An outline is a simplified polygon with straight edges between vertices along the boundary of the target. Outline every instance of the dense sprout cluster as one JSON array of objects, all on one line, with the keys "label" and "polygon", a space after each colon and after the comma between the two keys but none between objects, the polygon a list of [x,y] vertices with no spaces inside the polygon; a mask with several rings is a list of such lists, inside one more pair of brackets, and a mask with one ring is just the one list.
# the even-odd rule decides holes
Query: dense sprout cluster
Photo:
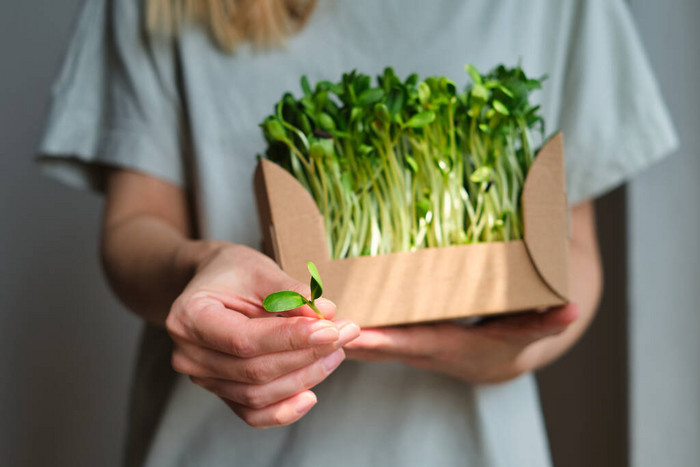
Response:
[{"label": "dense sprout cluster", "polygon": [[471,82],[464,92],[458,92],[456,85],[446,77],[431,77],[422,81],[414,74],[401,81],[390,67],[385,69],[373,87],[370,77],[354,71],[343,75],[340,82],[320,81],[312,88],[305,76],[301,80],[303,95],[299,100],[287,92],[276,105],[275,112],[261,123],[268,146],[266,156],[292,173],[314,198],[323,216],[333,258],[353,257],[459,244],[520,239],[523,232],[520,199],[524,179],[535,156],[535,135],[540,144],[544,136],[544,125],[536,107],[529,103],[530,92],[541,87],[541,79],[529,79],[519,66],[514,68],[499,67],[483,76],[472,66],[466,66]]}]

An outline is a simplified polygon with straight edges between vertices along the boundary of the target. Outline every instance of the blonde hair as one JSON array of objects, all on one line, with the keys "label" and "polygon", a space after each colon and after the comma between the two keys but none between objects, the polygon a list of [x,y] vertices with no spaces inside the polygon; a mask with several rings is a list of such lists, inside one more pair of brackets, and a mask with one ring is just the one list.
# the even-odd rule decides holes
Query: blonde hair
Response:
[{"label": "blonde hair", "polygon": [[145,0],[145,20],[146,30],[151,34],[160,33],[173,34],[185,20],[201,24],[206,27],[213,41],[223,50],[231,52],[242,42],[249,41],[258,46],[271,46],[281,43],[287,37],[301,30],[307,22],[318,0]]}]

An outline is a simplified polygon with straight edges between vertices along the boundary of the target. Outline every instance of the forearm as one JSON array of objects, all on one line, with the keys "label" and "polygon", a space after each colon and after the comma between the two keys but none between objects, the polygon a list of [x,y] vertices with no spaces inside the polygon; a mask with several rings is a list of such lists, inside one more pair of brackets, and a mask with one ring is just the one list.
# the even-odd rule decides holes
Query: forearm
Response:
[{"label": "forearm", "polygon": [[177,229],[159,218],[143,214],[123,219],[118,222],[104,227],[101,246],[101,257],[106,276],[113,290],[119,298],[128,308],[148,321],[163,326],[172,303],[182,291],[193,275],[198,264],[218,246],[216,242],[191,240],[187,238]]}]

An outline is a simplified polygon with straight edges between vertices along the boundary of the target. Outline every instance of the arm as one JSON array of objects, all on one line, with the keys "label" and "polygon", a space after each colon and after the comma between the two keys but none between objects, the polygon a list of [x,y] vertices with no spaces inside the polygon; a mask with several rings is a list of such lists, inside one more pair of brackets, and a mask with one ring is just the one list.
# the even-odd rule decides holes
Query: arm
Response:
[{"label": "arm", "polygon": [[393,328],[363,330],[360,337],[345,347],[350,358],[369,360],[400,360],[417,367],[450,375],[469,382],[488,383],[504,381],[545,366],[566,352],[581,336],[590,323],[596,311],[601,293],[602,274],[595,228],[595,216],[593,203],[588,201],[574,207],[572,213],[573,236],[570,241],[570,275],[572,304],[542,312],[532,312],[499,318],[492,318],[474,327],[466,327],[452,323],[444,323]]},{"label": "arm", "polygon": [[180,188],[137,172],[119,170],[112,172],[108,180],[105,209],[102,223],[101,256],[104,271],[111,288],[128,308],[143,318],[157,325],[164,326],[166,318],[172,304],[193,276],[197,265],[218,248],[225,247],[222,242],[192,240],[186,195]]},{"label": "arm", "polygon": [[[174,343],[172,363],[176,371],[187,375],[196,383],[220,397],[235,413],[251,426],[264,427],[289,424],[302,417],[316,403],[316,397],[309,389],[325,379],[345,358],[342,346],[359,335],[359,327],[347,321],[318,320],[311,309],[303,307],[288,313],[288,319],[277,319],[262,309],[262,300],[267,294],[280,289],[292,289],[309,296],[308,285],[301,284],[284,274],[271,259],[252,249],[231,243],[191,240],[186,195],[180,188],[136,172],[117,170],[110,175],[102,231],[101,251],[104,268],[111,286],[123,302],[140,316],[167,329]],[[317,307],[330,319],[336,307],[328,300],[317,300]]]}]

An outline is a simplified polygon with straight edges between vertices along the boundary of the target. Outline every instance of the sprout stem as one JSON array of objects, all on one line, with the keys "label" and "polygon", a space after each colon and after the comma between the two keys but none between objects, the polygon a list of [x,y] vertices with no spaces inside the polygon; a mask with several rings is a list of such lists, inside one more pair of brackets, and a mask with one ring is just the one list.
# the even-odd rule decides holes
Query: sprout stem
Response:
[{"label": "sprout stem", "polygon": [[325,319],[325,317],[324,316],[316,306],[313,300],[311,300],[307,302],[307,304],[316,314],[319,318],[320,319]]}]

